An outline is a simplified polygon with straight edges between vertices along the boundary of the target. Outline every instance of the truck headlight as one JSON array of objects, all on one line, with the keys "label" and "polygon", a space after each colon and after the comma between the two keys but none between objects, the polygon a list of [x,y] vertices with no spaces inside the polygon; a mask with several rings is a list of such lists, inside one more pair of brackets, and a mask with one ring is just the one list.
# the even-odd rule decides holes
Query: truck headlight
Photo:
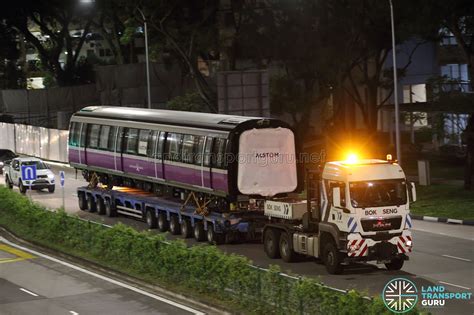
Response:
[{"label": "truck headlight", "polygon": [[54,179],[55,175],[53,174],[49,174],[47,175],[49,179]]},{"label": "truck headlight", "polygon": [[0,160],[0,168],[4,166],[4,162],[1,162]]}]

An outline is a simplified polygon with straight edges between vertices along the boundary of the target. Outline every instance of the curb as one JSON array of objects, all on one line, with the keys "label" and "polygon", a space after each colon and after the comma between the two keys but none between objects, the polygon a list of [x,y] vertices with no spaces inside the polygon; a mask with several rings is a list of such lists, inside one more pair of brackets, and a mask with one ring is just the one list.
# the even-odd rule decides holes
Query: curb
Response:
[{"label": "curb", "polygon": [[440,217],[424,216],[420,215],[416,215],[410,214],[411,218],[417,220],[422,220],[426,221],[443,223],[456,224],[474,226],[474,220],[465,220],[455,219]]}]

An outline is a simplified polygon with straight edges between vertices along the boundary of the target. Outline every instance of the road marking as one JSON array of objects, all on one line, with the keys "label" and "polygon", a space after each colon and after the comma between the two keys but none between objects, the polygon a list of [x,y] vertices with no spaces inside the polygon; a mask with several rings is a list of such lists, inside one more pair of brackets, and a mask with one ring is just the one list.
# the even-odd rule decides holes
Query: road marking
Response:
[{"label": "road marking", "polygon": [[470,262],[473,260],[458,257],[449,255],[441,255],[444,257],[451,258],[464,261]]},{"label": "road marking", "polygon": [[440,283],[456,287],[468,290],[471,290],[471,288],[458,285],[442,281],[439,281],[439,283]]},{"label": "road marking", "polygon": [[78,315],[80,314],[74,311],[68,311],[73,315]]},{"label": "road marking", "polygon": [[38,297],[39,295],[23,288],[20,288],[20,290],[29,294],[33,296]]},{"label": "road marking", "polygon": [[96,273],[91,271],[53,257],[49,256],[28,248],[18,245],[7,240],[0,236],[0,241],[14,247],[30,253],[35,255],[52,261],[63,265],[76,270],[103,280],[108,282],[122,287],[157,300],[171,305],[184,310],[195,314],[204,315],[205,313],[199,311],[187,306],[154,294],[148,292],[111,278]]},{"label": "road marking", "polygon": [[30,254],[0,243],[0,251],[6,252],[10,254],[15,256],[15,258],[4,258],[0,259],[0,264],[3,263],[7,263],[16,262],[28,259],[31,259],[35,257],[31,255]]}]

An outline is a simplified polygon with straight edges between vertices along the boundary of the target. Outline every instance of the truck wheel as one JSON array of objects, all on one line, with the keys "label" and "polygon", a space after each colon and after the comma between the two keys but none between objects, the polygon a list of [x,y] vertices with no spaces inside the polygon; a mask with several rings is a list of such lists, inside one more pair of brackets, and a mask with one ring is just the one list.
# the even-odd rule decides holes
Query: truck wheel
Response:
[{"label": "truck wheel", "polygon": [[269,258],[274,259],[278,258],[280,257],[280,253],[278,248],[280,233],[277,229],[269,228],[265,230],[264,235],[264,248],[265,252]]},{"label": "truck wheel", "polygon": [[88,212],[92,212],[91,213],[95,212],[97,208],[96,207],[96,203],[93,196],[92,195],[88,195],[86,198],[87,202],[87,208]]},{"label": "truck wheel", "polygon": [[79,208],[82,210],[86,210],[87,208],[87,202],[84,194],[83,193],[79,193],[81,194],[78,194],[78,200]]},{"label": "truck wheel", "polygon": [[106,213],[105,205],[103,199],[99,197],[97,199],[96,205],[97,213],[100,215],[102,215]]},{"label": "truck wheel", "polygon": [[146,211],[146,222],[150,230],[151,229],[155,229],[157,226],[157,220],[155,212],[153,209],[150,209]]},{"label": "truck wheel", "polygon": [[5,185],[9,188],[7,189],[12,189],[13,187],[13,186],[9,179],[8,175],[6,175],[5,178]]},{"label": "truck wheel", "polygon": [[324,248],[324,253],[323,257],[326,268],[329,274],[339,274],[343,271],[343,266],[341,264],[341,259],[340,254],[335,245],[333,242],[331,242],[326,244]]},{"label": "truck wheel", "polygon": [[206,237],[205,233],[204,228],[203,222],[196,222],[194,228],[194,237],[196,241],[201,242],[199,241],[204,241]]},{"label": "truck wheel", "polygon": [[54,193],[55,191],[55,185],[52,185],[48,187],[49,194],[50,193]]},{"label": "truck wheel", "polygon": [[219,245],[223,244],[225,239],[225,235],[220,233],[216,233],[214,229],[214,226],[210,224],[208,224],[207,235],[208,244]]},{"label": "truck wheel", "polygon": [[189,220],[185,219],[183,219],[181,225],[181,234],[183,238],[190,238],[192,235],[192,228],[191,223]]},{"label": "truck wheel", "polygon": [[291,262],[295,260],[297,254],[293,251],[291,244],[291,239],[288,233],[286,232],[282,232],[280,236],[279,245],[279,252],[282,259],[286,262]]},{"label": "truck wheel", "polygon": [[170,230],[171,234],[175,235],[179,235],[181,231],[179,220],[178,216],[174,215],[170,217]]},{"label": "truck wheel", "polygon": [[399,258],[393,258],[390,263],[385,263],[386,268],[389,270],[399,270],[403,267],[404,263],[404,260]]},{"label": "truck wheel", "polygon": [[165,213],[159,213],[158,218],[158,227],[159,231],[164,232],[166,232],[167,231],[169,227],[169,223],[168,221]]},{"label": "truck wheel", "polygon": [[23,184],[21,180],[19,182],[19,187],[20,193],[25,194],[27,189]]},{"label": "truck wheel", "polygon": [[105,207],[105,211],[107,216],[110,217],[115,217],[117,214],[115,207],[112,204],[111,200],[109,199],[105,199],[104,203]]}]

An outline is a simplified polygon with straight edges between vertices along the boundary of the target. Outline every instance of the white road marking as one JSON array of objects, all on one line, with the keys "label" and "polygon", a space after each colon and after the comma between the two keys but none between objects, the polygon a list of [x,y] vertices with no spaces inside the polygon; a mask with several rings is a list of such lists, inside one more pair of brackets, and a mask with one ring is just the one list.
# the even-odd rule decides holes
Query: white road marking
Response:
[{"label": "white road marking", "polygon": [[73,315],[78,315],[80,314],[74,311],[68,311]]},{"label": "white road marking", "polygon": [[38,297],[39,295],[32,292],[23,288],[20,288],[20,290],[33,296]]},{"label": "white road marking", "polygon": [[[18,245],[7,240],[0,236],[0,241],[11,246],[44,258],[71,268],[90,275],[108,282],[114,284],[141,294],[176,307],[195,314],[204,315],[205,313],[199,311],[187,306],[154,294],[148,292],[119,281],[96,273],[91,271],[58,259],[41,253],[31,249]],[[28,291],[31,294],[37,296],[33,293]],[[27,290],[21,289],[26,292]]]},{"label": "white road marking", "polygon": [[445,255],[441,255],[444,257],[455,259],[464,261],[471,262],[472,260],[464,258],[456,257],[457,256]]},{"label": "white road marking", "polygon": [[440,283],[456,287],[468,290],[471,290],[471,288],[458,285],[442,281],[439,281],[439,283]]}]

